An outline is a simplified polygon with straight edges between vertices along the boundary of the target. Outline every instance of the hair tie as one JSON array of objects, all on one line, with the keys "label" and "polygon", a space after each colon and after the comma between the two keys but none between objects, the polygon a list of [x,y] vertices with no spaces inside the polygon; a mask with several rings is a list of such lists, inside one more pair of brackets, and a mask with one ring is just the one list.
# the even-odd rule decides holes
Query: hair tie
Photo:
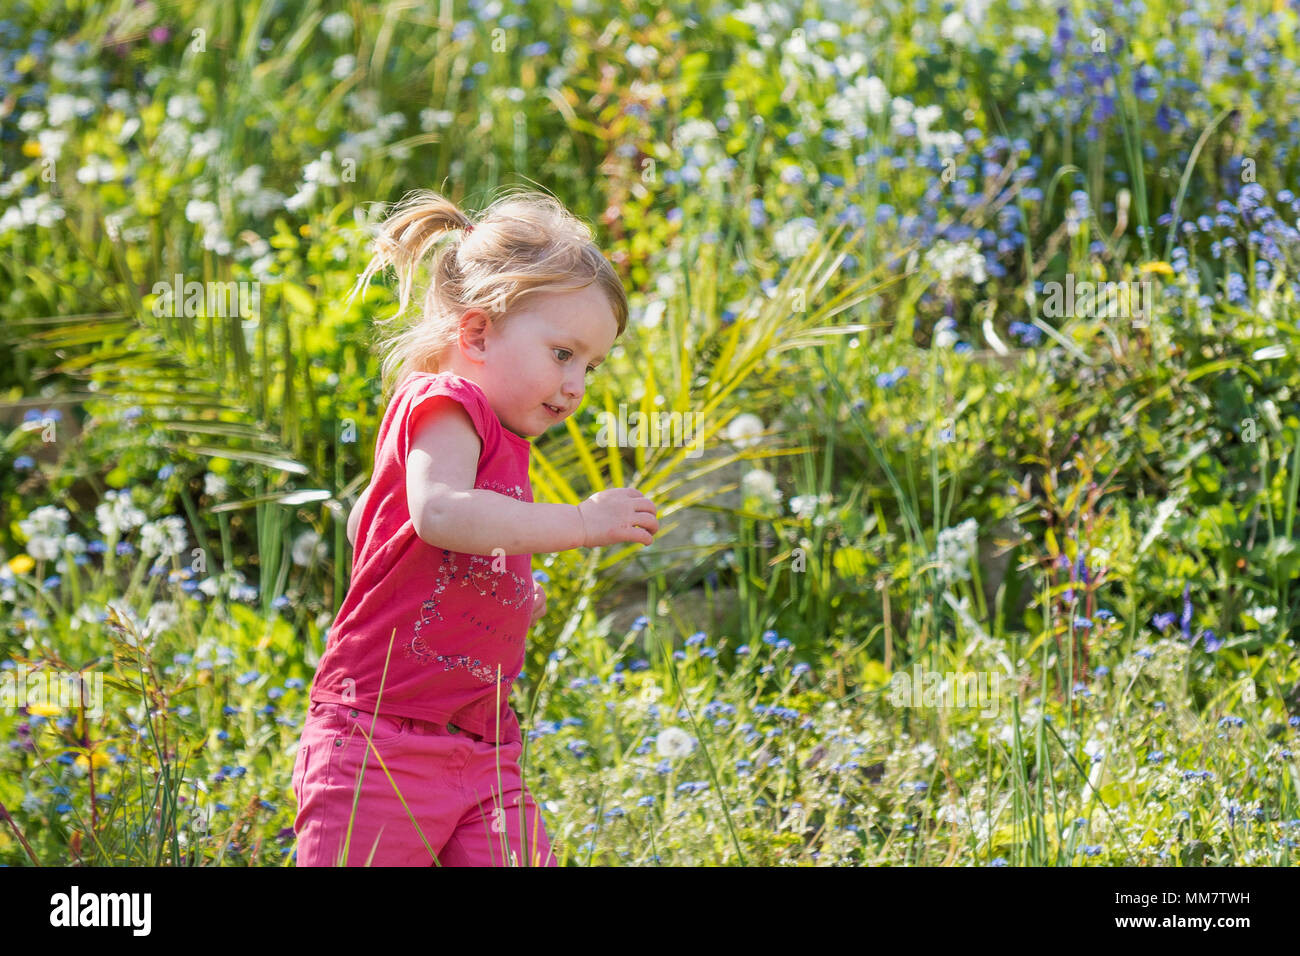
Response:
[{"label": "hair tie", "polygon": [[464,227],[464,231],[465,235],[469,235],[473,231],[474,227],[474,223],[471,222]]}]

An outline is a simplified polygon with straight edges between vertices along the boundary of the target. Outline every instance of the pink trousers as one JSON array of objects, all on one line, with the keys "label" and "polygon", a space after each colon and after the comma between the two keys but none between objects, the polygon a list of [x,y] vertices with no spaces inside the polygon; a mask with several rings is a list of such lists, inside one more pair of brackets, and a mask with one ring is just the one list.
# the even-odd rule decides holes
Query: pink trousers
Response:
[{"label": "pink trousers", "polygon": [[465,731],[411,718],[370,714],[345,704],[310,702],[292,777],[298,811],[295,820],[298,866],[366,865],[379,866],[556,866],[540,810],[523,783],[521,770],[522,740],[517,718],[509,707],[501,728],[501,746],[469,736]]}]

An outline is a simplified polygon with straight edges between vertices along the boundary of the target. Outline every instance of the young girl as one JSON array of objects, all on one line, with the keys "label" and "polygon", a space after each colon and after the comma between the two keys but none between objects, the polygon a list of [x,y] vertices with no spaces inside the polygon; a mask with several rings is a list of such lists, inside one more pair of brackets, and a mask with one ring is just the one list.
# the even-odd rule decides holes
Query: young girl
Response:
[{"label": "young girl", "polygon": [[389,264],[401,279],[398,316],[407,308],[414,270],[445,232],[460,231],[455,243],[437,250],[420,320],[388,341],[382,367],[384,396],[392,396],[379,428],[371,483],[352,512],[347,533],[355,546],[351,581],[316,672],[293,774],[297,865],[556,865],[541,814],[521,777],[521,728],[507,698],[523,666],[527,630],[545,611],[545,594],[531,577],[531,554],[628,542],[651,543],[658,528],[656,505],[633,488],[602,490],[577,506],[532,502],[528,440],[573,414],[584,396],[585,376],[599,364],[627,325],[628,305],[620,281],[582,224],[549,195],[527,192],[502,198],[475,223],[444,197],[422,190],[404,200],[380,228],[374,256],[352,295]]}]

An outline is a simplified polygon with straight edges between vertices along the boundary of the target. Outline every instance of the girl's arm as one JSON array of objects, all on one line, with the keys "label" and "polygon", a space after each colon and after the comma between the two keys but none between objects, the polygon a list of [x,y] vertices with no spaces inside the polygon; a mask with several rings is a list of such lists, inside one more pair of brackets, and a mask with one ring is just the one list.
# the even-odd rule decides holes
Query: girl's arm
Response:
[{"label": "girl's arm", "polygon": [[360,517],[372,485],[368,485],[358,499],[350,513],[347,524],[347,535],[350,543],[355,549],[355,542],[360,521]]}]

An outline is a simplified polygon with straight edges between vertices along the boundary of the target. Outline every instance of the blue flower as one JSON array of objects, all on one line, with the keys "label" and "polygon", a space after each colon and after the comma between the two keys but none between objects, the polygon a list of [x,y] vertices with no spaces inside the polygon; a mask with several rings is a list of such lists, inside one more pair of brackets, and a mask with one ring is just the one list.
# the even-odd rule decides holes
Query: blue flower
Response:
[{"label": "blue flower", "polygon": [[794,667],[791,675],[797,677],[810,670],[810,665],[801,662]]},{"label": "blue flower", "polygon": [[1216,651],[1221,647],[1223,642],[1217,638],[1214,631],[1210,629],[1204,629],[1199,636],[1204,637],[1205,647],[1206,651],[1212,653]]},{"label": "blue flower", "polygon": [[1181,619],[1181,625],[1183,637],[1185,641],[1191,642],[1192,638],[1190,627],[1192,618],[1193,606],[1190,597],[1190,588],[1189,584],[1185,584],[1185,588],[1183,594],[1183,607]]},{"label": "blue flower", "polygon": [[1167,630],[1174,622],[1176,615],[1172,612],[1165,612],[1154,615],[1151,622],[1153,627],[1163,632]]},{"label": "blue flower", "polygon": [[1230,303],[1240,303],[1245,301],[1246,297],[1246,284],[1244,278],[1239,274],[1234,272],[1228,275],[1226,283],[1226,295]]},{"label": "blue flower", "polygon": [[1009,326],[1009,331],[1020,339],[1025,345],[1036,345],[1040,343],[1042,339],[1042,331],[1036,326],[1018,321],[1012,321]]},{"label": "blue flower", "polygon": [[989,865],[996,867],[1005,867],[1009,865],[1007,860],[1003,857],[1000,856],[993,859]]},{"label": "blue flower", "polygon": [[688,646],[702,644],[706,639],[706,632],[698,631],[686,639],[685,643]]}]

